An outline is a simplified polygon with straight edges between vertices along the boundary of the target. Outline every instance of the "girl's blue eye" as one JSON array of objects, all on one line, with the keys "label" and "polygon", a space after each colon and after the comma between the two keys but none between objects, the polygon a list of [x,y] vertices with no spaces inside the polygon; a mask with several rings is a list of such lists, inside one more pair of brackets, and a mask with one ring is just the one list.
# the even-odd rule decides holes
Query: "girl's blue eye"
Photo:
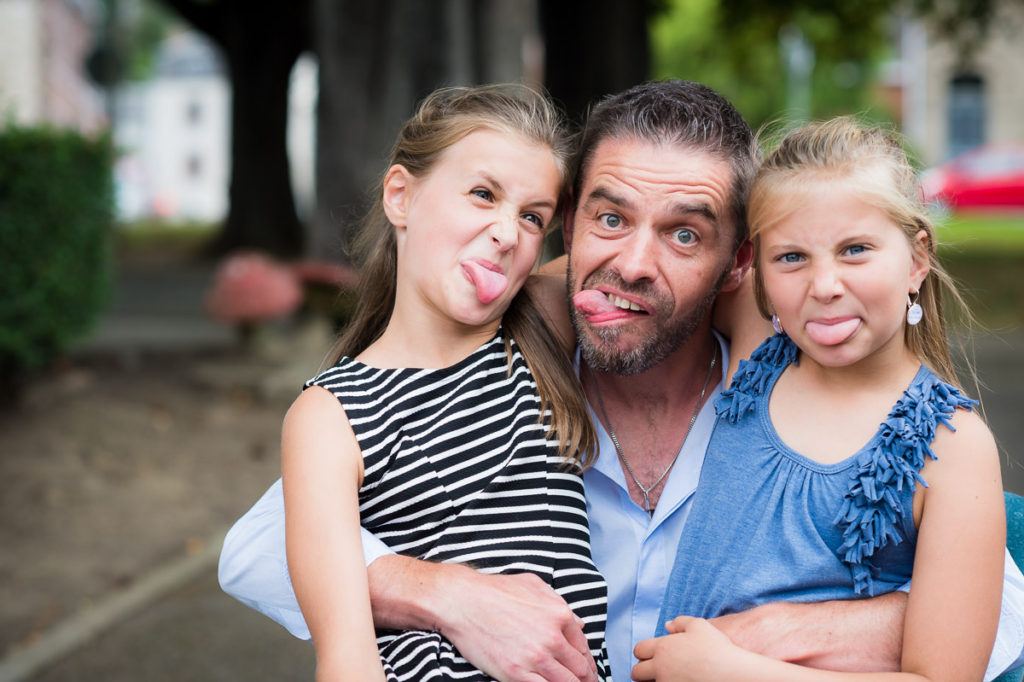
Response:
[{"label": "girl's blue eye", "polygon": [[694,232],[688,229],[679,229],[674,232],[673,236],[677,243],[684,245],[688,245],[694,243],[696,240],[696,236]]},{"label": "girl's blue eye", "polygon": [[858,244],[849,246],[846,250],[847,254],[853,256],[860,255],[866,252],[866,247],[863,245]]},{"label": "girl's blue eye", "polygon": [[543,229],[544,225],[544,220],[540,215],[532,213],[522,215],[523,219],[524,219],[535,224],[538,228]]},{"label": "girl's blue eye", "polygon": [[785,263],[796,263],[800,262],[801,258],[800,254],[794,253],[786,253],[779,257],[778,260]]},{"label": "girl's blue eye", "polygon": [[470,193],[485,200],[489,201],[493,199],[493,195],[491,191],[484,188],[474,188]]},{"label": "girl's blue eye", "polygon": [[622,220],[620,216],[613,214],[603,214],[598,217],[599,222],[606,227],[613,228],[617,228],[622,225]]}]

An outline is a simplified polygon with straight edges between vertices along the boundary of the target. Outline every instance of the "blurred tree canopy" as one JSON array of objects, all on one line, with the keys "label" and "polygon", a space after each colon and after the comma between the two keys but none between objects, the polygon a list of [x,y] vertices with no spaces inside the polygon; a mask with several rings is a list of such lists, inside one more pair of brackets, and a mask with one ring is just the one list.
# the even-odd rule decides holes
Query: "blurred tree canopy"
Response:
[{"label": "blurred tree canopy", "polygon": [[[822,116],[868,110],[871,105],[872,68],[888,51],[891,0],[855,0],[845,3],[833,3],[822,0],[794,0],[790,2],[759,3],[748,0],[672,0],[669,11],[655,22],[652,32],[655,77],[681,77],[706,83],[732,100],[754,128],[779,117]],[[795,110],[791,94],[793,85],[779,76],[787,73],[783,48],[786,38],[803,41],[809,61],[806,89],[813,94],[808,111]]]},{"label": "blurred tree canopy", "polygon": [[[397,128],[423,96],[438,86],[518,80],[543,84],[573,119],[581,120],[590,102],[649,78],[678,77],[704,82],[730,97],[753,125],[785,115],[801,91],[814,93],[805,113],[816,116],[853,111],[872,112],[872,69],[890,49],[894,7],[907,8],[924,16],[968,49],[992,22],[997,4],[1024,0],[850,0],[842,4],[826,0],[636,0],[288,0],[157,0],[217,43],[226,56],[233,88],[232,159],[229,214],[215,246],[218,252],[249,246],[285,256],[305,254],[323,258],[342,258],[344,237],[365,210],[371,183],[381,171]],[[296,60],[305,50],[315,53],[319,62],[318,132],[316,165],[317,208],[309,226],[300,226],[294,209],[285,140],[289,75]],[[804,72],[806,83],[780,81],[787,59],[792,73]]]},{"label": "blurred tree canopy", "polygon": [[[878,69],[885,59],[892,56],[900,14],[921,19],[938,35],[952,42],[962,56],[969,56],[996,27],[1000,5],[1024,4],[1024,0],[853,0],[841,3],[825,0],[668,0],[666,9],[652,21],[652,78],[678,77],[704,82],[727,96],[755,128],[768,121],[811,116],[818,118],[853,112],[885,120],[891,116],[877,96]],[[791,79],[800,76],[786,65],[786,40],[802,40],[811,61],[806,89],[813,95],[805,111],[794,105]]]}]

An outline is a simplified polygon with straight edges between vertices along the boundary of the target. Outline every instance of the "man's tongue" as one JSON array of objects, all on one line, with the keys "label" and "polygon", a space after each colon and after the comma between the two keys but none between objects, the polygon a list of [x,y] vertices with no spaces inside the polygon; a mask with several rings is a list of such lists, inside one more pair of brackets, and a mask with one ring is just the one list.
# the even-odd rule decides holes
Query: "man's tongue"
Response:
[{"label": "man's tongue", "polygon": [[577,310],[587,316],[593,316],[620,311],[620,309],[611,302],[607,295],[597,290],[582,290],[573,297],[573,303]]},{"label": "man's tongue", "polygon": [[501,273],[493,271],[474,261],[465,261],[463,265],[464,271],[471,282],[476,288],[478,300],[483,304],[487,304],[498,298],[508,286],[508,279]]},{"label": "man's tongue", "polygon": [[808,335],[815,343],[828,346],[836,345],[845,341],[853,335],[860,325],[860,320],[857,318],[851,318],[846,320],[832,324],[828,324],[816,322],[807,322],[805,328]]}]

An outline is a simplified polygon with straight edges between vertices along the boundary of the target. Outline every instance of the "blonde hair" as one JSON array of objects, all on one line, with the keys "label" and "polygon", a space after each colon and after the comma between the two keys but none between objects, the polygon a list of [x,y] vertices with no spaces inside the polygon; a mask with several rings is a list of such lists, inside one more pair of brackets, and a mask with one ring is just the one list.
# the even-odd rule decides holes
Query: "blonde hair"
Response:
[{"label": "blonde hair", "polygon": [[[427,176],[444,151],[475,130],[484,129],[519,136],[551,150],[560,174],[559,209],[555,211],[556,220],[566,196],[570,137],[561,116],[544,95],[522,84],[443,88],[424,99],[413,116],[404,124],[392,149],[388,168],[399,163],[415,177]],[[510,337],[517,344],[534,378],[541,401],[541,414],[551,410],[549,437],[558,436],[560,454],[575,463],[586,464],[596,447],[596,438],[578,381],[567,355],[553,335],[525,286],[515,296],[501,320],[506,333],[506,350],[511,361]],[[382,211],[382,177],[376,187],[376,198],[354,243],[353,256],[361,271],[354,314],[331,352],[332,363],[344,356],[356,357],[385,332],[395,304],[397,273],[397,248],[395,230]],[[548,231],[557,228],[554,220]]]},{"label": "blonde hair", "polygon": [[[748,205],[748,220],[755,249],[755,294],[760,313],[768,319],[772,312],[760,268],[759,235],[794,210],[797,202],[821,180],[836,181],[863,201],[881,209],[904,234],[917,257],[926,257],[930,270],[921,285],[917,301],[925,313],[919,325],[904,325],[904,339],[908,348],[945,381],[959,386],[949,347],[943,310],[943,291],[963,312],[965,321],[970,319],[969,311],[951,279],[937,259],[935,230],[922,202],[915,170],[894,134],[879,127],[864,125],[852,117],[846,116],[804,126],[789,133],[765,159],[753,182]],[[924,254],[915,242],[916,235],[923,230],[927,235]]]}]

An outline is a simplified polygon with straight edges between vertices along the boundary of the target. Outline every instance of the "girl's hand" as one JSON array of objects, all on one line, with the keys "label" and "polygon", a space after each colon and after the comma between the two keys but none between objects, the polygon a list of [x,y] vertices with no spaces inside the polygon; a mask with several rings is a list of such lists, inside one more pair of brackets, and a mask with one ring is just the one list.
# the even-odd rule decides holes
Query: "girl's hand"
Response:
[{"label": "girl's hand", "polygon": [[640,681],[647,680],[671,680],[675,682],[734,679],[732,672],[738,659],[746,653],[733,644],[725,635],[704,619],[685,616],[680,616],[667,624],[668,635],[642,641],[635,646],[634,655],[640,660],[632,671],[632,679]]}]

